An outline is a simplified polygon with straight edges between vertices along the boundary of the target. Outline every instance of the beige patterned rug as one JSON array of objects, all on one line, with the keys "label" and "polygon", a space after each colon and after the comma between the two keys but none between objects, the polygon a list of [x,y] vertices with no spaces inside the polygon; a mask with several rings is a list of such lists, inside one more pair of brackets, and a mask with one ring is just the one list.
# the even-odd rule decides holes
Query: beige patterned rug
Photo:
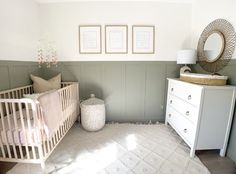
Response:
[{"label": "beige patterned rug", "polygon": [[[148,125],[126,124],[107,124],[101,131],[95,132],[87,132],[83,130],[79,124],[75,124],[71,129],[46,162],[46,169],[47,173],[69,174],[75,173],[78,174],[93,174],[97,173],[102,174],[123,174],[127,173],[132,174],[208,174],[210,173],[197,157],[191,159],[189,156],[189,148],[175,132],[172,128],[167,127],[163,124]],[[40,165],[36,164],[18,164],[7,173],[12,174],[37,174],[42,173]]]}]

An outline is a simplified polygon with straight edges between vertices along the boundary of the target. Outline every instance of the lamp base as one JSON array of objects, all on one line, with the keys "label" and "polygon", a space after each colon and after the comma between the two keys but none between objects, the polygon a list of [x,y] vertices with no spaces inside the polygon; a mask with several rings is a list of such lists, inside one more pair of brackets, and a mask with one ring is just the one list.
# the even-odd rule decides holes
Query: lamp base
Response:
[{"label": "lamp base", "polygon": [[180,74],[191,72],[191,68],[186,65],[180,68]]}]

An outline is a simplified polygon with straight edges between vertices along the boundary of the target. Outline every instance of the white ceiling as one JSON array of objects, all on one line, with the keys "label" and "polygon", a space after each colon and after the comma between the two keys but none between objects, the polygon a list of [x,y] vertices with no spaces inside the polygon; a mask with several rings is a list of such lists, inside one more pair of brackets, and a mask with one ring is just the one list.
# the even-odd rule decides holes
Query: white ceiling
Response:
[{"label": "white ceiling", "polygon": [[[82,2],[87,2],[85,1],[89,2],[96,1],[94,2],[99,1],[108,1],[106,2],[113,1],[128,1],[126,0],[35,0],[36,2],[41,3],[50,3],[65,2],[77,2],[75,1]],[[196,0],[149,0],[146,2],[150,1],[155,2],[161,2],[176,3],[192,3]],[[142,2],[147,0],[127,0],[130,1],[138,1]]]}]

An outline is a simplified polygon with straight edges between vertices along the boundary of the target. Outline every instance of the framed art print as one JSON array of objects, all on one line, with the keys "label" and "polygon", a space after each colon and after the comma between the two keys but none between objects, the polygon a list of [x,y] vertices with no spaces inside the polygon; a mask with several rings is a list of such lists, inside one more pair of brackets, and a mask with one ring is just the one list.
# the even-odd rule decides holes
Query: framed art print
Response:
[{"label": "framed art print", "polygon": [[128,53],[128,29],[127,25],[106,25],[105,28],[105,53],[112,54],[124,54]]},{"label": "framed art print", "polygon": [[132,50],[133,54],[154,54],[155,52],[155,26],[145,25],[133,25],[132,30]]},{"label": "framed art print", "polygon": [[98,54],[102,52],[101,35],[101,26],[99,25],[80,25],[79,28],[79,52],[82,54]]}]

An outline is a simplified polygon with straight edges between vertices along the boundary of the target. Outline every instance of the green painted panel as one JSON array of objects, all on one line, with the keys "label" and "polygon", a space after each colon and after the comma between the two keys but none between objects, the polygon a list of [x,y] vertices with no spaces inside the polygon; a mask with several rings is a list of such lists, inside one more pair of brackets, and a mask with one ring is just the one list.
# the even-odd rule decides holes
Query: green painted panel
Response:
[{"label": "green painted panel", "polygon": [[11,73],[12,73],[11,84],[13,88],[23,86],[30,84],[29,70],[29,66],[25,65],[13,65]]},{"label": "green painted panel", "polygon": [[62,69],[62,81],[80,81],[81,77],[80,68],[79,64],[78,66],[76,65],[64,65]]},{"label": "green painted panel", "polygon": [[90,94],[94,94],[99,98],[103,98],[102,93],[102,71],[103,67],[102,64],[85,63],[81,63],[81,70],[82,76],[80,82],[81,82],[80,87],[80,95],[82,99],[86,99],[90,97]]},{"label": "green painted panel", "polygon": [[145,107],[145,118],[149,119],[147,120],[158,121],[164,121],[164,114],[165,116],[164,110],[165,102],[164,104],[165,88],[165,75],[166,67],[161,64],[158,65],[148,64],[146,68],[147,68],[146,77],[146,84]]},{"label": "green painted panel", "polygon": [[0,90],[5,90],[10,88],[9,73],[9,67],[5,65],[6,66],[0,66]]},{"label": "green painted panel", "polygon": [[32,74],[36,75],[37,76],[42,76],[42,70],[37,66],[39,65],[31,65],[30,68],[29,73]]},{"label": "green painted panel", "polygon": [[114,63],[105,63],[104,66],[103,73],[103,77],[104,81],[102,89],[103,91],[103,97],[105,100],[106,105],[106,109],[107,121],[120,121],[122,122],[128,119],[125,116],[125,98],[124,94],[125,90],[124,81],[124,75],[123,71],[124,67],[121,63],[112,64]]},{"label": "green painted panel", "polygon": [[125,67],[125,91],[126,105],[125,112],[126,120],[129,121],[147,121],[148,118],[145,118],[144,106],[145,102],[145,84],[146,68],[145,64],[126,64]]}]

